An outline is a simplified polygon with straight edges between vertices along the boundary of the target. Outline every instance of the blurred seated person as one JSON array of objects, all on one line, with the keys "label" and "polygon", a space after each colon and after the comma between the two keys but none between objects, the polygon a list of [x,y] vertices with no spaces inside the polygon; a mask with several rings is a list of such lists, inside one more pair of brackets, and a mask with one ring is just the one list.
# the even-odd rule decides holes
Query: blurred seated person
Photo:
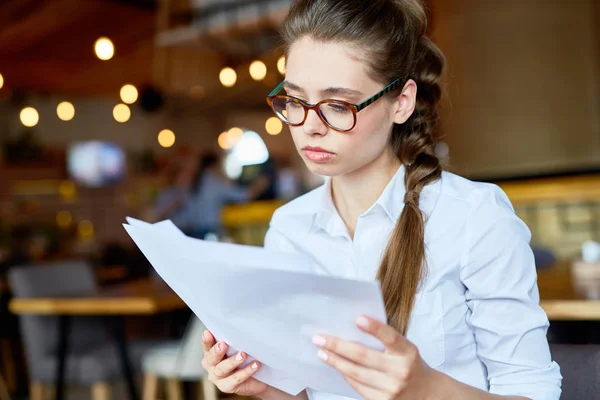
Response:
[{"label": "blurred seated person", "polygon": [[152,222],[155,222],[167,219],[171,219],[177,226],[181,227],[186,224],[184,212],[184,208],[190,199],[197,167],[197,162],[195,157],[188,157],[182,159],[179,163],[173,166],[169,169],[166,185],[158,195],[146,219]]},{"label": "blurred seated person", "polygon": [[263,175],[259,177],[247,186],[242,186],[231,181],[224,173],[221,157],[215,153],[209,152],[202,156],[196,182],[196,187],[186,205],[183,213],[186,219],[184,231],[188,236],[203,239],[209,232],[220,236],[224,233],[221,223],[221,211],[226,204],[248,202],[258,198],[270,184],[269,179]]}]

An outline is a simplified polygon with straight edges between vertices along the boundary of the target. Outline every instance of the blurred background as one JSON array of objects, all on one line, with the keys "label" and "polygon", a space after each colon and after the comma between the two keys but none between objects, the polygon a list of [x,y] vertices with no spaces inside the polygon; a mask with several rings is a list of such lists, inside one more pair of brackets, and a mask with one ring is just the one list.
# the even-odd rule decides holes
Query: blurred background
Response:
[{"label": "blurred background", "polygon": [[[261,246],[272,211],[287,201],[321,184],[323,180],[305,170],[286,129],[266,105],[265,96],[283,79],[286,65],[275,34],[289,7],[291,0],[2,0],[0,10],[0,400],[7,398],[82,398],[188,398],[197,392],[208,400],[224,395],[202,383],[197,344],[202,325],[156,275],[120,225],[128,215],[152,222],[170,218],[189,236]],[[600,14],[598,0],[428,0],[431,36],[448,58],[442,121],[444,140],[435,149],[449,170],[472,179],[497,183],[504,189],[531,230],[543,306],[553,322],[549,337],[553,343],[597,343],[600,339],[600,283]]]}]

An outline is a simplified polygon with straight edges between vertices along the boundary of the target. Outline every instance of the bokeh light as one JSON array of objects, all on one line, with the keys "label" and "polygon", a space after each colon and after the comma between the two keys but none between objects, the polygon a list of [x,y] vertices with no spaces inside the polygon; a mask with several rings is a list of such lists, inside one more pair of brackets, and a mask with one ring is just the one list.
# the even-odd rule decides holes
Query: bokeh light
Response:
[{"label": "bokeh light", "polygon": [[278,60],[277,64],[277,68],[279,72],[283,75],[285,75],[286,71],[286,60],[285,56],[281,56]]},{"label": "bokeh light", "polygon": [[176,140],[176,136],[175,136],[174,132],[168,129],[163,129],[165,130],[160,131],[158,135],[158,141],[160,145],[161,146],[165,148],[169,148],[173,146]]},{"label": "bokeh light", "polygon": [[250,64],[249,71],[250,75],[254,80],[259,81],[264,79],[267,73],[267,68],[265,64],[261,61],[257,60],[258,61],[255,61]]},{"label": "bokeh light", "polygon": [[219,77],[221,84],[226,87],[233,87],[237,81],[237,73],[232,68],[228,67],[221,69],[221,71]]},{"label": "bokeh light", "polygon": [[269,135],[277,135],[281,133],[283,129],[283,124],[281,120],[279,118],[275,117],[271,117],[266,121],[265,128],[266,130]]},{"label": "bokeh light", "polygon": [[58,190],[59,194],[63,200],[68,202],[73,200],[76,196],[77,195],[77,191],[76,187],[74,183],[70,181],[61,181],[58,187]]},{"label": "bokeh light", "polygon": [[39,121],[39,114],[37,110],[35,108],[31,107],[26,107],[21,110],[20,115],[20,119],[22,124],[27,127],[33,127],[37,125]]},{"label": "bokeh light", "polygon": [[66,102],[61,102],[57,107],[57,117],[63,121],[69,121],[73,119],[75,115],[75,109],[72,103],[68,102],[64,101]]},{"label": "bokeh light", "polygon": [[124,123],[128,121],[131,117],[131,113],[130,109],[127,105],[123,104],[119,104],[113,108],[113,116],[116,121],[120,123]]},{"label": "bokeh light", "polygon": [[62,210],[64,211],[61,211],[57,214],[56,219],[57,225],[61,228],[66,228],[70,226],[72,222],[72,216],[70,212],[66,211]]},{"label": "bokeh light", "polygon": [[235,145],[241,138],[243,134],[243,130],[237,127],[232,127],[227,133],[227,139],[231,146]]},{"label": "bokeh light", "polygon": [[95,53],[97,57],[101,60],[110,60],[114,55],[115,50],[112,42],[109,38],[105,37],[101,37],[96,40],[94,47]]},{"label": "bokeh light", "polygon": [[138,98],[138,91],[135,86],[130,84],[125,84],[120,90],[120,96],[123,103],[128,104],[132,104],[136,102]]},{"label": "bokeh light", "polygon": [[94,226],[92,222],[88,220],[83,220],[79,222],[78,227],[78,232],[80,237],[83,238],[91,238],[94,234]]},{"label": "bokeh light", "polygon": [[221,148],[225,150],[231,149],[233,146],[229,141],[228,136],[229,136],[227,131],[225,131],[220,134],[218,138],[218,143]]}]

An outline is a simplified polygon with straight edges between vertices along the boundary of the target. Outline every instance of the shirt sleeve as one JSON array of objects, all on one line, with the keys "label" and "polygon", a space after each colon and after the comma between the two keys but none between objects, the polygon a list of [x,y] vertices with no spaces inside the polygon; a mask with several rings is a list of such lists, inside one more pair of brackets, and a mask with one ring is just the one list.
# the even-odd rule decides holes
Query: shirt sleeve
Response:
[{"label": "shirt sleeve", "polygon": [[558,400],[561,393],[561,376],[558,365],[552,361],[546,335],[549,324],[548,318],[539,304],[539,295],[533,254],[529,244],[531,236],[528,228],[516,215],[506,195],[497,186],[486,186],[475,193],[475,201],[468,220],[465,239],[466,245],[461,268],[461,279],[466,288],[466,301],[470,310],[467,321],[476,338],[478,356],[487,368],[490,392],[502,395],[524,396],[534,400]]}]

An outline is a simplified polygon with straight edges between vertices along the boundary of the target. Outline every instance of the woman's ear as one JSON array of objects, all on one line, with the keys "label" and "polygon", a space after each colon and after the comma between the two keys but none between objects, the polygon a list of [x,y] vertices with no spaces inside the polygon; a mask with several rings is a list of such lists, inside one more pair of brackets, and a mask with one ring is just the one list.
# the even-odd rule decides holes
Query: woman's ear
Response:
[{"label": "woman's ear", "polygon": [[402,124],[406,122],[414,112],[416,105],[417,86],[415,80],[409,79],[404,86],[400,94],[397,95],[394,101],[394,123],[398,124]]}]

